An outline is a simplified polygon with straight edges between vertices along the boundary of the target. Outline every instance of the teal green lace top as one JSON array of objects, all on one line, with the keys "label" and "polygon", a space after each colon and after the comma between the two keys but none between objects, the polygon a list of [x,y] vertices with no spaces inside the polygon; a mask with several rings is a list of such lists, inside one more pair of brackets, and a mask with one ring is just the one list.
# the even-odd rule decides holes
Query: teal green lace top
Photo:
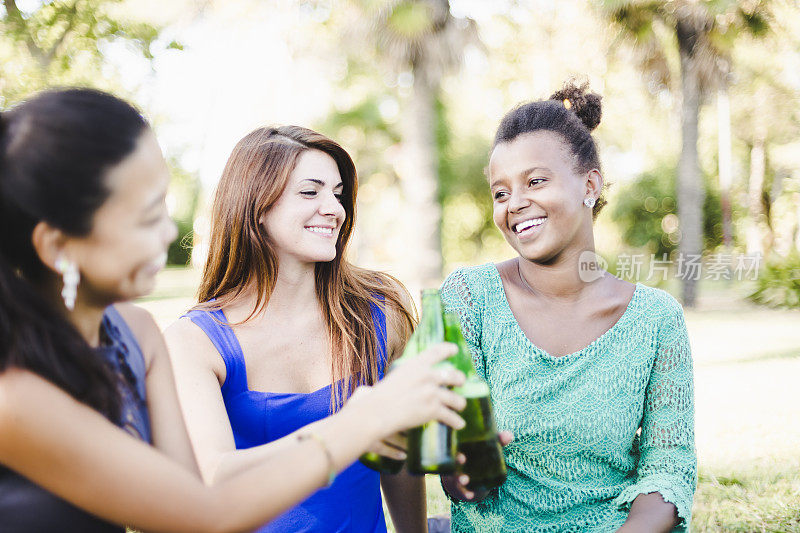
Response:
[{"label": "teal green lace top", "polygon": [[694,431],[693,373],[691,355],[682,309],[668,293],[638,283],[625,313],[607,332],[578,352],[559,357],[551,356],[528,340],[509,308],[499,273],[493,264],[456,270],[445,281],[440,292],[447,311],[457,312],[479,374],[488,381],[499,430],[510,430],[516,438],[504,449],[509,473],[506,483],[479,503],[452,502],[452,532],[612,532],[626,520],[631,503],[639,494],[657,492],[677,507],[680,523],[676,531],[688,529],[697,477]]}]

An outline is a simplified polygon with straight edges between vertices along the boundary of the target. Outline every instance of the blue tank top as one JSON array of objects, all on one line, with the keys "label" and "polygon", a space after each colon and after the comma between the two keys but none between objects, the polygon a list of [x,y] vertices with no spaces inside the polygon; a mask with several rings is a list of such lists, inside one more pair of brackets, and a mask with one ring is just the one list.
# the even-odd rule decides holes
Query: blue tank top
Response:
[{"label": "blue tank top", "polygon": [[[26,533],[51,531],[85,533],[125,533],[125,528],[107,522],[84,511],[35,484],[26,478],[0,464],[0,533]],[[99,356],[105,359],[117,376],[122,403],[120,418],[116,423],[134,436],[151,443],[150,423],[146,404],[145,387],[146,366],[139,344],[123,318],[112,305],[105,310],[101,328],[101,346],[96,350]]]},{"label": "blue tank top", "polygon": [[[207,311],[194,309],[185,315],[203,330],[222,356],[226,369],[226,378],[221,390],[237,449],[244,449],[272,442],[329,415],[332,390],[331,384],[311,393],[274,393],[248,390],[246,371],[242,349],[222,310]],[[356,461],[338,475],[330,487],[320,489],[304,501],[256,531],[260,533],[312,532],[317,533],[386,533],[386,528],[380,490],[380,475]],[[382,379],[386,361],[386,325],[384,312],[377,306],[372,304],[372,317],[378,340],[378,375]]]}]

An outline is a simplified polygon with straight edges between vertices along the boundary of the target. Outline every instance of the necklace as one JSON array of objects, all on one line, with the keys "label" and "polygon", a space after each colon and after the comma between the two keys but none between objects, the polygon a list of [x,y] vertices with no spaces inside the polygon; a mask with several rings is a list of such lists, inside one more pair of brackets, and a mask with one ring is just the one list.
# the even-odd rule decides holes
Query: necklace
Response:
[{"label": "necklace", "polygon": [[537,294],[537,293],[529,284],[525,279],[523,276],[521,272],[520,261],[518,257],[516,262],[517,266],[518,275],[521,282],[526,289],[533,294]]},{"label": "necklace", "polygon": [[[523,285],[529,292],[533,294],[538,295],[537,291],[532,288],[521,273],[521,269],[520,264],[521,262],[519,258],[517,258],[517,270],[520,281]],[[601,277],[604,277],[606,273],[604,272]]]}]

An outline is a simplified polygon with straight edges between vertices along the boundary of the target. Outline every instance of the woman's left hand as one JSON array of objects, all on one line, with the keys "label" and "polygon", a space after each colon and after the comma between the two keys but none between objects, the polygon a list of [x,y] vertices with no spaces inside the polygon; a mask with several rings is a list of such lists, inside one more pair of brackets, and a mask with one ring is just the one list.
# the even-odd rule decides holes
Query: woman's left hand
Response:
[{"label": "woman's left hand", "polygon": [[[445,490],[455,499],[463,501],[479,501],[483,499],[488,495],[488,491],[472,491],[466,488],[469,482],[469,476],[463,473],[454,475],[442,476],[442,484]],[[505,447],[514,440],[513,434],[509,431],[502,431],[498,433],[498,439],[501,445]],[[459,454],[458,460],[460,464],[466,463],[466,458],[463,454]]]},{"label": "woman's left hand", "polygon": [[662,495],[658,492],[653,492],[646,494],[639,494],[632,503],[628,518],[624,524],[615,533],[666,533],[672,531],[679,521],[676,506],[664,500]]}]

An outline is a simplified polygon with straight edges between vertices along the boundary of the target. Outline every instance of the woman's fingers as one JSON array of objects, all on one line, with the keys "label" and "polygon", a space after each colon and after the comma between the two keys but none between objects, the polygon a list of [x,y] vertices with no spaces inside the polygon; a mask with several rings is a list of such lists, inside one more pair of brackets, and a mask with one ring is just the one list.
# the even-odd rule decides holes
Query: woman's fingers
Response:
[{"label": "woman's fingers", "polygon": [[458,484],[463,496],[468,500],[472,500],[475,496],[474,492],[466,488],[470,480],[469,476],[465,474],[461,474],[457,476]]},{"label": "woman's fingers", "polygon": [[440,422],[447,425],[452,427],[457,430],[461,429],[465,426],[465,422],[460,416],[450,409],[444,407],[440,408],[436,417],[435,418]]},{"label": "woman's fingers", "polygon": [[372,445],[370,451],[389,458],[399,460],[406,460],[406,453],[402,450],[388,444],[384,441],[380,441]]},{"label": "woman's fingers", "polygon": [[420,353],[414,360],[418,361],[422,364],[430,366],[440,362],[453,355],[457,352],[457,347],[455,344],[442,342],[431,346]]},{"label": "woman's fingers", "polygon": [[[447,388],[462,385],[465,379],[464,374],[449,365],[437,365],[456,352],[456,345],[449,343],[439,343],[428,348],[412,359],[393,365],[394,370],[367,395],[373,398],[372,410],[378,409],[378,404],[382,404],[382,413],[397,413],[386,418],[387,428],[395,432],[420,425],[434,419],[458,429],[464,426],[464,421],[456,414],[465,408],[466,402],[463,397]],[[406,444],[397,435],[386,441],[401,449]],[[360,398],[356,398],[369,404],[363,393]]]},{"label": "woman's fingers", "polygon": [[441,402],[454,411],[459,412],[463,410],[466,406],[466,399],[462,396],[454,392],[447,389],[441,388],[438,392]]},{"label": "woman's fingers", "polygon": [[404,434],[400,433],[396,433],[384,439],[384,444],[403,450],[407,449],[407,438]]},{"label": "woman's fingers", "polygon": [[462,385],[465,380],[465,375],[460,371],[448,366],[449,367],[442,367],[436,370],[439,385],[444,386],[454,387]]},{"label": "woman's fingers", "polygon": [[511,442],[513,441],[514,437],[512,432],[508,431],[501,431],[498,435],[498,439],[500,442],[502,446],[506,446]]}]

